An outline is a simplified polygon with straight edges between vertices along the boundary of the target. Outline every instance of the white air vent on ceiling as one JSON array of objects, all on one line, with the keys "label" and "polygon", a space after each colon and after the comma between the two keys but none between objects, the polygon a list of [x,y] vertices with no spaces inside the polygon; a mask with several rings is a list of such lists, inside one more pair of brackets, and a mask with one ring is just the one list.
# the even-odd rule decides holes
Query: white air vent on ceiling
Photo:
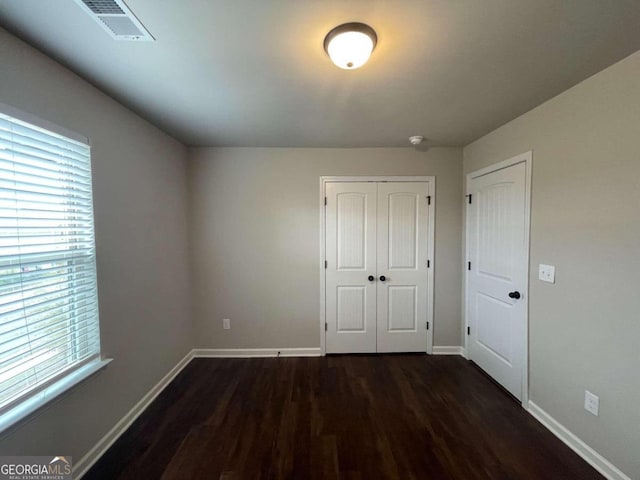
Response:
[{"label": "white air vent on ceiling", "polygon": [[123,0],[75,0],[80,5],[114,38],[118,40],[147,41],[155,41],[153,37],[125,4]]}]

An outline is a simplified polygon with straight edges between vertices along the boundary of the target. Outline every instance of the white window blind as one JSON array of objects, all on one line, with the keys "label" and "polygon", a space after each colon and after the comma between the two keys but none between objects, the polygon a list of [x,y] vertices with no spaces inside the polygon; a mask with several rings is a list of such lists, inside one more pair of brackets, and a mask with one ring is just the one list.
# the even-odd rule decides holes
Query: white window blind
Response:
[{"label": "white window blind", "polygon": [[0,414],[5,413],[91,361],[100,357],[100,351],[90,155],[90,147],[83,143],[0,113]]}]

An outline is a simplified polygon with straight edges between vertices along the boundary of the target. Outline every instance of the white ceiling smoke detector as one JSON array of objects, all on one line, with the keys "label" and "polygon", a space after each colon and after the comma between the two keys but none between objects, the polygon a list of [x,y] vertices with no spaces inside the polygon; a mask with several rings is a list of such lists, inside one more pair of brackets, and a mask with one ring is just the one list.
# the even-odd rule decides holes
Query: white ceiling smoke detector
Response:
[{"label": "white ceiling smoke detector", "polygon": [[123,0],[76,0],[76,2],[105,30],[116,40],[141,41],[156,41],[150,33],[127,6]]},{"label": "white ceiling smoke detector", "polygon": [[409,142],[413,145],[419,145],[424,141],[424,137],[422,136],[413,136],[409,137]]}]

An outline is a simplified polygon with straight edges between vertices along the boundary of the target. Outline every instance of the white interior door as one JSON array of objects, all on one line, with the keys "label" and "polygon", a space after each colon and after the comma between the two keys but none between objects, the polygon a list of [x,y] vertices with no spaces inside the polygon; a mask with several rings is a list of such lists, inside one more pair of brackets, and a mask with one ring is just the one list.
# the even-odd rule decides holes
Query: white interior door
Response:
[{"label": "white interior door", "polygon": [[429,297],[428,292],[431,244],[429,231],[431,227],[430,210],[430,182],[364,182],[327,182],[325,189],[325,242],[326,254],[325,281],[325,345],[327,353],[423,352],[428,348]]},{"label": "white interior door", "polygon": [[376,352],[376,195],[377,187],[376,183],[359,182],[349,183],[338,182],[326,184],[326,309],[326,353],[369,353]]},{"label": "white interior door", "polygon": [[526,237],[526,163],[517,164],[468,180],[467,193],[472,196],[467,210],[468,248],[470,267],[467,272],[467,285],[468,345],[470,358],[518,399],[522,400],[526,329],[526,295],[528,255]]},{"label": "white interior door", "polygon": [[425,182],[387,182],[378,184],[377,263],[377,352],[424,352],[427,348],[427,294],[429,203],[429,184]]}]

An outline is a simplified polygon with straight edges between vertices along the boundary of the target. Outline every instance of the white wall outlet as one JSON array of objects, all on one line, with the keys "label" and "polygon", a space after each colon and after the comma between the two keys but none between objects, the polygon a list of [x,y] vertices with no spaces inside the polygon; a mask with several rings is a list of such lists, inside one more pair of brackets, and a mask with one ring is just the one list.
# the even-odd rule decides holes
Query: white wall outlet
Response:
[{"label": "white wall outlet", "polygon": [[585,389],[585,396],[584,405],[584,409],[596,416],[598,416],[599,412],[599,397],[595,395],[591,392]]},{"label": "white wall outlet", "polygon": [[539,267],[539,280],[550,283],[555,283],[555,266],[550,265],[540,264]]},{"label": "white wall outlet", "polygon": [[223,319],[223,329],[228,330],[231,328],[230,324],[231,320],[227,318]]}]

